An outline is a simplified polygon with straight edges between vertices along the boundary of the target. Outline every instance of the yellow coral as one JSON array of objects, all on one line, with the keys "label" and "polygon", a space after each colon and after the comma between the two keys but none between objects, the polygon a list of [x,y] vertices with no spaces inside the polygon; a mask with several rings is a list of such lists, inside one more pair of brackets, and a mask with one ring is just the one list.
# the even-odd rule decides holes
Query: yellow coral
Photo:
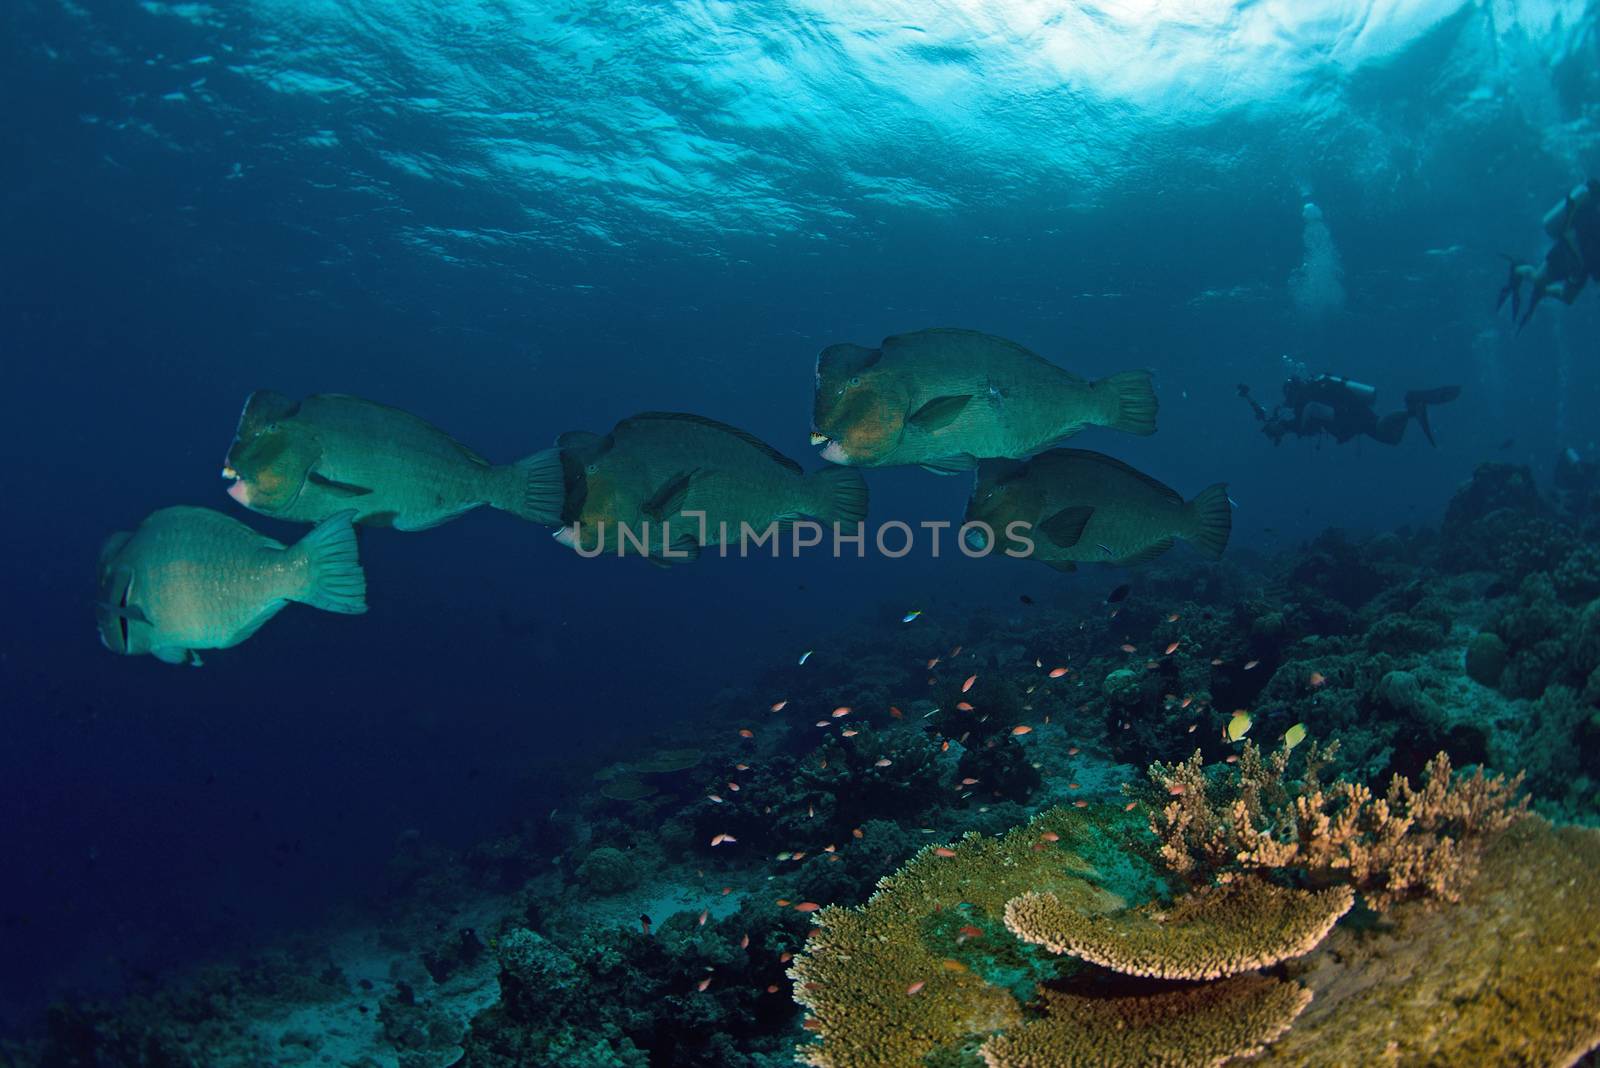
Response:
[{"label": "yellow coral", "polygon": [[1383,927],[1375,931],[1336,930],[1319,948],[1287,968],[1315,991],[1315,1001],[1287,1035],[1265,1053],[1264,1062],[1319,1068],[1326,1065],[1568,1065],[1600,1044],[1600,830],[1555,826],[1530,815],[1487,841],[1477,878],[1460,889],[1460,902],[1443,907],[1424,901],[1402,902],[1386,913]]},{"label": "yellow coral", "polygon": [[1347,885],[1314,893],[1282,887],[1249,876],[1186,896],[1164,911],[1147,906],[1110,915],[1090,915],[1050,893],[1027,893],[1011,901],[1004,910],[1007,925],[1019,938],[1129,975],[1168,979],[1213,979],[1255,970],[1311,951],[1351,906],[1355,895]]},{"label": "yellow coral", "polygon": [[1256,1053],[1283,1033],[1312,998],[1311,992],[1300,985],[1254,974],[1140,997],[1087,997],[1041,989],[1046,1017],[989,1039],[980,1050],[989,1068],[1214,1068],[1235,1057]]},{"label": "yellow coral", "polygon": [[964,905],[971,920],[999,920],[1009,899],[1030,890],[1049,889],[1087,912],[1104,912],[1126,904],[1083,878],[1094,871],[1074,850],[1096,834],[1092,818],[1073,810],[1054,809],[996,839],[970,833],[952,847],[928,846],[897,872],[883,878],[867,903],[858,907],[828,907],[814,915],[819,926],[791,967],[796,999],[812,1013],[807,1026],[823,1040],[799,1050],[801,1061],[826,1068],[869,1066],[920,1066],[929,1052],[954,1048],[1022,1021],[1021,1005],[1006,989],[988,984],[973,971],[949,969],[924,937],[924,925],[940,912]]}]

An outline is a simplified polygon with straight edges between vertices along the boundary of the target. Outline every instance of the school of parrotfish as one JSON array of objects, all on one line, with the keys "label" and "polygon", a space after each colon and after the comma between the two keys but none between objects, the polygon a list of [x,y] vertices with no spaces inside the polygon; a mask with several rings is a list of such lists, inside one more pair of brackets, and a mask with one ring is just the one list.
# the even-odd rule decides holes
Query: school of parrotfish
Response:
[{"label": "school of parrotfish", "polygon": [[663,566],[687,561],[748,531],[784,530],[803,520],[854,529],[867,517],[868,489],[858,467],[917,465],[941,474],[975,473],[975,487],[966,509],[967,541],[978,552],[996,548],[1067,571],[1084,562],[1130,565],[1154,558],[1182,538],[1213,557],[1223,553],[1232,518],[1225,485],[1213,485],[1190,500],[1109,455],[1059,446],[1088,425],[1145,435],[1155,432],[1157,400],[1148,371],[1128,371],[1092,382],[1078,377],[1013,342],[970,330],[932,329],[888,337],[874,350],[851,344],[830,345],[818,356],[811,440],[831,466],[812,473],[747,432],[695,414],[648,412],[624,418],[607,433],[567,431],[551,447],[509,464],[493,464],[418,416],[371,401],[344,395],[314,395],[299,401],[265,389],[248,397],[223,468],[230,498],[253,512],[314,525],[301,541],[286,547],[225,514],[199,507],[163,507],[134,530],[110,535],[100,553],[96,611],[102,643],[114,652],[198,665],[200,650],[227,648],[244,641],[292,600],[340,613],[364,613],[366,579],[357,555],[354,525],[424,531],[485,504],[555,529],[556,540],[584,555],[637,555]]}]

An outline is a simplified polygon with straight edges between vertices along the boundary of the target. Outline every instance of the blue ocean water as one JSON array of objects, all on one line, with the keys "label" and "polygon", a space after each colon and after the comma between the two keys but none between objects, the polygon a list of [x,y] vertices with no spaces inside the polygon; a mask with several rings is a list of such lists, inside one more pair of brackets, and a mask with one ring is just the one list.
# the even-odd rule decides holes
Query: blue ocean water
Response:
[{"label": "blue ocean water", "polygon": [[[1592,460],[1600,432],[1600,297],[1545,304],[1521,332],[1494,305],[1508,255],[1542,255],[1544,211],[1600,165],[1600,11],[1581,2],[1032,2],[562,3],[255,0],[233,4],[14,0],[0,17],[0,77],[6,103],[0,339],[8,553],[0,756],[0,1020],[18,1025],[61,991],[117,989],[133,975],[232,952],[377,894],[402,834],[462,846],[571,803],[594,759],[688,719],[716,695],[891,603],[958,616],[1056,588],[1098,591],[1117,580],[963,558],[714,560],[671,570],[576,558],[539,529],[485,509],[425,535],[364,535],[371,612],[350,620],[294,607],[244,645],[191,670],[106,653],[93,628],[94,558],[103,537],[170,503],[233,510],[217,472],[248,391],[351,392],[416,412],[498,462],[645,409],[695,411],[745,428],[806,463],[815,355],[825,345],[950,324],[1007,336],[1084,376],[1148,366],[1159,384],[1161,429],[1153,437],[1083,436],[1187,493],[1225,479],[1236,505],[1233,554],[1285,548],[1331,525],[1367,532],[1435,522],[1453,491],[1485,459],[1525,462],[1544,474],[1565,449]],[[1459,383],[1462,397],[1433,414],[1438,446],[1264,440],[1234,386],[1270,395],[1295,363],[1375,384],[1384,408],[1408,389]],[[959,519],[969,480],[892,468],[869,472],[873,520]],[[251,524],[287,541],[302,529],[251,515]]]}]

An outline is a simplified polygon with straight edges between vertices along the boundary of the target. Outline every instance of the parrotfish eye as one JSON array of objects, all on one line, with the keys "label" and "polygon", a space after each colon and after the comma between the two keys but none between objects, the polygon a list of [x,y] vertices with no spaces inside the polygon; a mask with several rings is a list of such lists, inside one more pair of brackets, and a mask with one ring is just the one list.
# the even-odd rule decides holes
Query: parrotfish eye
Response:
[{"label": "parrotfish eye", "polygon": [[597,473],[599,469],[598,463],[594,462],[590,462],[585,467],[585,473],[589,475],[593,475]]},{"label": "parrotfish eye", "polygon": [[861,384],[860,376],[852,376],[849,380],[848,384],[853,387]]}]

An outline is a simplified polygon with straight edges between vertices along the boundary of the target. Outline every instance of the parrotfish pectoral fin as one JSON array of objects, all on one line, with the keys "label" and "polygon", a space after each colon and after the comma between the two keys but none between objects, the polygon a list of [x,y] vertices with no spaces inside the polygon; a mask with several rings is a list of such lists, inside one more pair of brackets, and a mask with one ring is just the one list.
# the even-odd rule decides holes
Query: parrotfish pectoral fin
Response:
[{"label": "parrotfish pectoral fin", "polygon": [[925,431],[934,431],[944,428],[954,421],[971,400],[971,395],[953,395],[939,397],[929,401],[907,418],[907,422]]},{"label": "parrotfish pectoral fin", "polygon": [[1055,544],[1064,548],[1076,545],[1081,538],[1084,529],[1093,512],[1092,508],[1084,506],[1073,506],[1061,510],[1039,524],[1039,529]]},{"label": "parrotfish pectoral fin", "polygon": [[641,507],[641,511],[652,519],[658,521],[669,518],[682,510],[694,472],[686,471],[677,474],[663,483]]},{"label": "parrotfish pectoral fin", "polygon": [[933,473],[941,475],[959,475],[975,469],[979,463],[978,459],[970,454],[963,453],[958,455],[923,462],[920,466]]},{"label": "parrotfish pectoral fin", "polygon": [[315,471],[311,471],[308,475],[308,482],[342,496],[356,497],[370,494],[374,491],[370,488],[329,478]]}]

